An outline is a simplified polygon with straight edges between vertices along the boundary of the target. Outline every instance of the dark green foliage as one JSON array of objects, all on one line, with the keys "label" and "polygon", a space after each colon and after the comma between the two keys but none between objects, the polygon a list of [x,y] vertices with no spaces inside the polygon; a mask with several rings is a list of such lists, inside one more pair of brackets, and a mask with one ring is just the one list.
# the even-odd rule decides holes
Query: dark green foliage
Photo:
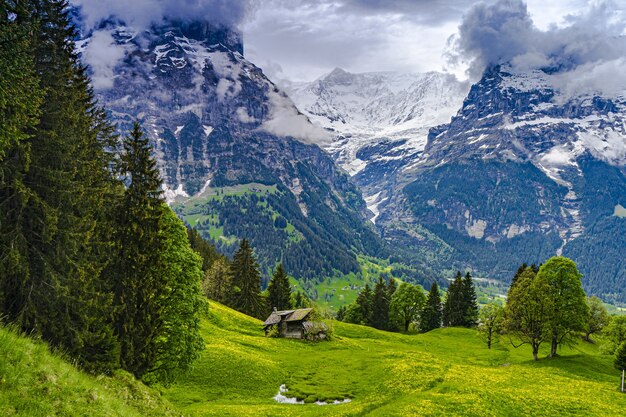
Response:
[{"label": "dark green foliage", "polygon": [[[0,7],[0,17],[3,21],[0,25],[0,115],[0,160],[6,163],[4,159],[10,152],[14,152],[22,141],[29,137],[28,131],[36,125],[43,92],[39,87],[38,79],[35,73],[34,58],[31,48],[33,41],[30,36],[30,31],[36,28],[35,22],[29,18],[28,13],[23,4],[4,1]],[[16,17],[13,21],[8,22],[8,13],[15,13]]]},{"label": "dark green foliage", "polygon": [[345,305],[342,305],[337,311],[336,315],[336,319],[339,321],[344,321],[345,315],[346,315],[346,311],[347,309]]},{"label": "dark green foliage", "polygon": [[433,281],[422,314],[420,325],[420,332],[427,332],[441,327],[442,323],[442,313],[441,298],[439,292],[439,288],[436,281]]},{"label": "dark green foliage", "polygon": [[189,242],[192,249],[198,253],[202,259],[202,270],[206,272],[214,262],[221,257],[220,253],[217,250],[213,244],[203,239],[199,233],[194,229],[189,227],[187,228],[188,238]]},{"label": "dark green foliage", "polygon": [[268,310],[271,311],[275,308],[278,310],[288,310],[292,308],[291,299],[291,291],[289,279],[281,263],[279,264],[276,269],[272,278],[268,286],[268,295],[267,299],[268,303]]},{"label": "dark green foliage", "polygon": [[390,301],[398,288],[398,285],[396,281],[393,277],[389,277],[387,285],[387,296]]},{"label": "dark green foliage", "polygon": [[235,253],[231,266],[233,277],[233,287],[232,300],[231,304],[235,309],[251,316],[260,318],[264,312],[264,307],[260,292],[261,280],[257,262],[252,249],[247,239],[243,239],[240,244],[239,250]]},{"label": "dark green foliage", "polygon": [[478,318],[478,309],[476,291],[470,273],[467,272],[462,282],[463,306],[463,321],[462,325],[466,327],[472,327],[476,325]]},{"label": "dark green foliage", "polygon": [[389,312],[390,300],[387,286],[383,277],[379,276],[374,288],[372,296],[372,302],[371,325],[378,329],[389,329]]},{"label": "dark green foliage", "polygon": [[[426,254],[416,252],[414,259],[429,265],[437,272],[453,266],[468,265],[490,277],[508,279],[516,272],[514,268],[520,258],[536,262],[550,257],[562,243],[557,233],[527,232],[510,239],[503,239],[495,243],[490,242],[485,238],[513,224],[539,224],[547,217],[561,218],[559,203],[567,192],[566,188],[555,183],[531,163],[509,163],[494,161],[467,160],[448,164],[420,172],[415,181],[404,188],[404,192],[420,224],[441,243]],[[480,239],[466,235],[464,216],[466,210],[470,211],[473,218],[486,220],[487,224],[484,236]],[[447,245],[448,251],[441,257],[439,250]],[[445,224],[453,224],[452,230]]]},{"label": "dark green foliage", "polygon": [[462,276],[460,272],[457,272],[454,281],[448,286],[446,299],[444,304],[442,313],[443,319],[443,325],[447,327],[463,326],[465,322],[465,315],[464,284]]},{"label": "dark green foliage", "polygon": [[[84,69],[78,62],[73,41],[75,32],[66,15],[67,1],[33,0],[19,3],[14,21],[7,26],[4,13],[1,33],[2,53],[16,53],[11,62],[0,63],[0,71],[22,68],[4,80],[15,84],[0,93],[0,106],[11,113],[3,113],[2,150],[0,189],[0,220],[1,236],[0,273],[2,277],[2,312],[9,320],[17,322],[25,331],[38,333],[54,346],[59,346],[88,370],[106,373],[117,366],[117,347],[108,318],[110,299],[102,272],[110,258],[106,220],[116,185],[109,172],[112,157],[105,150],[115,139],[102,111],[96,106]],[[32,55],[26,56],[26,47]],[[39,93],[33,90],[39,84]],[[32,118],[39,114],[37,122]]]},{"label": "dark green foliage", "polygon": [[300,291],[296,291],[295,293],[292,293],[291,297],[291,301],[292,307],[296,309],[303,308],[308,308],[313,306],[313,304],[306,294]]},{"label": "dark green foliage", "polygon": [[281,229],[285,229],[287,226],[287,220],[282,216],[277,216],[275,220],[274,221],[274,227]]},{"label": "dark green foliage", "polygon": [[117,264],[115,268],[116,281],[114,290],[115,318],[116,334],[121,344],[121,362],[123,367],[141,378],[149,372],[156,363],[157,358],[155,329],[161,325],[163,307],[156,302],[163,297],[167,278],[162,275],[162,255],[167,237],[162,233],[165,210],[164,202],[161,196],[161,182],[155,161],[151,158],[151,148],[138,123],[134,124],[133,130],[124,142],[124,151],[121,157],[121,169],[127,184],[122,203],[119,208],[118,245]]}]

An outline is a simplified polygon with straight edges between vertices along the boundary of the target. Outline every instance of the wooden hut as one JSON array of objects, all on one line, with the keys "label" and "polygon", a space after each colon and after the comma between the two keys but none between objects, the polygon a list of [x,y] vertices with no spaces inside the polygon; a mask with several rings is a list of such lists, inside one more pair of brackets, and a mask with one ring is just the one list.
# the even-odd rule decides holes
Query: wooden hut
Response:
[{"label": "wooden hut", "polygon": [[280,337],[304,339],[302,338],[321,340],[326,338],[327,327],[324,323],[307,321],[312,311],[311,307],[303,309],[277,311],[276,308],[262,325],[266,335],[274,328],[278,328],[278,333]]}]

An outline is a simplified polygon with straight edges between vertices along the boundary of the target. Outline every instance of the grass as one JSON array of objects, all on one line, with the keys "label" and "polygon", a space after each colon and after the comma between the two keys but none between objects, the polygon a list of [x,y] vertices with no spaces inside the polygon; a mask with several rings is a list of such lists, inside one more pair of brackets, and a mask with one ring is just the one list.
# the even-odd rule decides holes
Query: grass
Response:
[{"label": "grass", "polygon": [[132,375],[121,371],[110,377],[96,377],[85,374],[69,363],[60,355],[51,353],[46,344],[21,336],[9,329],[0,326],[0,415],[33,417],[46,416],[173,416],[180,415],[158,391],[147,387],[134,379]]},{"label": "grass", "polygon": [[[335,333],[333,341],[314,343],[295,340],[264,338],[259,321],[212,302],[210,311],[201,324],[207,347],[192,371],[173,386],[159,391],[144,386],[122,371],[111,377],[95,377],[84,374],[40,343],[0,327],[0,414],[27,416],[162,416],[175,415],[198,416],[500,416],[624,416],[626,396],[618,392],[619,374],[612,368],[612,357],[600,355],[596,345],[584,343],[562,350],[560,358],[532,361],[529,349],[514,349],[503,343],[488,351],[473,329],[441,329],[422,335],[408,335],[383,332],[366,327],[332,322]],[[321,406],[314,404],[278,404],[273,399],[281,384],[286,384],[291,395],[308,402],[352,399],[350,403]]]},{"label": "grass", "polygon": [[[442,329],[423,335],[406,335],[383,332],[360,326],[334,322],[335,338],[332,342],[311,343],[294,340],[264,338],[260,322],[213,302],[202,328],[208,347],[193,370],[184,380],[164,392],[172,404],[191,416],[315,416],[319,415],[346,416],[435,416],[442,415],[493,416],[552,416],[556,415],[621,416],[626,406],[626,397],[617,391],[619,376],[612,366],[612,358],[598,354],[597,346],[584,343],[563,350],[560,358],[532,361],[529,349],[515,349],[499,343],[493,350],[487,350],[473,329]],[[281,384],[286,384],[290,395],[309,401],[351,398],[351,403],[322,406],[313,404],[297,405],[276,403],[273,399]]]}]

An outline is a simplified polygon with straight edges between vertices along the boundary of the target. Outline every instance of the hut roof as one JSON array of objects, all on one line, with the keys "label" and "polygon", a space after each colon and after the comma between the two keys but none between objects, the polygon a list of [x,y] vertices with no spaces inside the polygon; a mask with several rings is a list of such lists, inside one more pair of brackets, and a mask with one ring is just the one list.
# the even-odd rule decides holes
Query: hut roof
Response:
[{"label": "hut roof", "polygon": [[313,308],[307,308],[305,309],[289,310],[277,311],[273,311],[263,324],[264,327],[269,326],[277,324],[284,320],[288,322],[300,321],[305,319],[309,315]]}]

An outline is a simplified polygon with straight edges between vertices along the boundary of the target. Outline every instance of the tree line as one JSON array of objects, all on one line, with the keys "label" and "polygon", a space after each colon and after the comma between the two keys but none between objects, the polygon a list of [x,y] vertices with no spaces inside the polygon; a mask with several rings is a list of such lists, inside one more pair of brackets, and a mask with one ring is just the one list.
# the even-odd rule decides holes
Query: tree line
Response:
[{"label": "tree line", "polygon": [[287,272],[282,263],[277,265],[265,290],[262,289],[262,280],[256,256],[252,247],[247,239],[242,239],[236,252],[231,260],[225,256],[218,254],[210,243],[203,241],[196,230],[188,229],[191,242],[203,242],[204,247],[211,247],[201,252],[206,265],[202,282],[202,289],[206,297],[226,305],[236,310],[256,318],[264,319],[275,308],[279,310],[287,310],[297,308],[311,307],[313,302],[301,291],[293,291]]},{"label": "tree line", "polygon": [[443,326],[448,327],[456,326],[471,327],[476,325],[478,317],[478,310],[476,292],[471,275],[468,271],[463,277],[458,271],[455,278],[450,284],[445,299],[442,303],[439,287],[435,280],[432,284],[426,297],[423,287],[404,282],[398,286],[394,278],[379,277],[373,289],[367,283],[359,293],[355,302],[346,307],[342,306],[337,313],[337,319],[350,323],[366,325],[385,330],[394,331],[409,331],[411,326],[423,333]]},{"label": "tree line", "polygon": [[149,143],[138,123],[126,137],[120,137],[95,99],[88,77],[75,52],[76,31],[67,15],[68,3],[64,0],[4,1],[0,5],[0,186],[0,317],[30,334],[38,334],[51,345],[64,351],[86,370],[96,373],[109,373],[118,368],[126,369],[145,382],[169,382],[188,369],[204,346],[199,330],[199,316],[207,307],[201,292],[202,260],[190,246],[185,228],[165,203],[161,195],[162,185]]}]

